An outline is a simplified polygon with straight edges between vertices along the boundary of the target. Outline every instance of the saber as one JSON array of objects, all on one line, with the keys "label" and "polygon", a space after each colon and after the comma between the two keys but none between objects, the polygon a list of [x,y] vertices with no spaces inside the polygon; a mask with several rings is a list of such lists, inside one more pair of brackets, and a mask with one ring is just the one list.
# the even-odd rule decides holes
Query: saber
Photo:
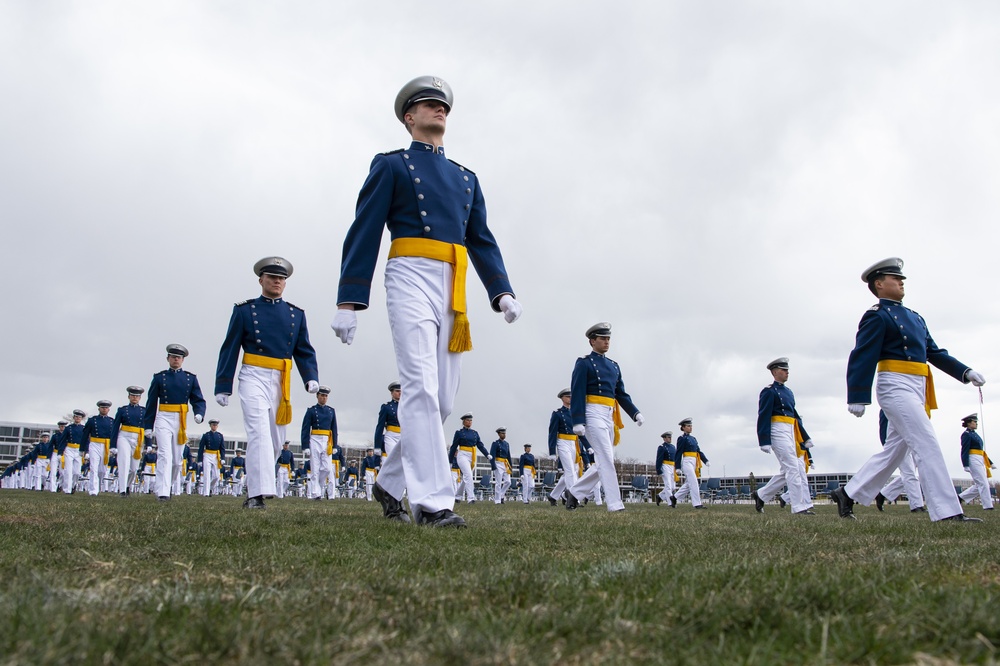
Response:
[{"label": "saber", "polygon": [[978,387],[980,409],[979,410],[979,425],[980,435],[985,442],[986,437],[985,434],[984,411],[984,402],[982,388]]}]

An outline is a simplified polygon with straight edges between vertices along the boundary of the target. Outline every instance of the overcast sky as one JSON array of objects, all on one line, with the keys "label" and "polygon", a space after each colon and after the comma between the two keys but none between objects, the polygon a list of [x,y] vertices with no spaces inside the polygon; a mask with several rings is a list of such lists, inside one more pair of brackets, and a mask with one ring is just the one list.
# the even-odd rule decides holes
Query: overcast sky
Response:
[{"label": "overcast sky", "polygon": [[[224,410],[210,400],[218,354],[234,302],[260,295],[252,264],[267,254],[283,255],[296,266],[284,295],[304,310],[346,445],[370,442],[387,383],[397,378],[378,264],[370,309],[360,314],[355,343],[345,347],[331,333],[342,244],[373,154],[410,143],[391,106],[401,84],[423,73],[445,78],[456,93],[445,144],[450,157],[477,172],[524,317],[511,326],[490,310],[484,288],[470,272],[470,315],[475,350],[466,355],[456,411],[444,426],[450,435],[468,409],[487,445],[502,424],[512,444],[544,444],[548,420],[577,357],[590,351],[583,331],[599,320],[614,324],[611,351],[647,425],[626,424],[618,456],[652,461],[661,433],[690,415],[714,476],[777,472],[776,459],[759,453],[754,431],[759,390],[772,380],[764,365],[778,355],[791,357],[791,380],[820,472],[854,472],[877,448],[877,409],[858,420],[846,413],[845,367],[861,314],[875,302],[859,278],[865,266],[890,255],[906,260],[907,305],[924,315],[937,342],[987,377],[982,429],[1000,428],[999,305],[988,291],[1000,233],[994,222],[1000,201],[1000,5],[989,2],[445,2],[64,2],[0,0],[0,200],[8,294],[0,346],[7,351],[0,386],[3,420],[49,422],[106,397],[122,405],[127,384],[149,385],[151,374],[166,367],[164,345],[177,341],[192,350],[184,368],[196,373],[225,434],[244,435],[238,401]],[[938,373],[935,424],[952,476],[964,477],[959,460],[960,417],[980,409],[977,391]],[[293,439],[311,397],[293,381]]]}]

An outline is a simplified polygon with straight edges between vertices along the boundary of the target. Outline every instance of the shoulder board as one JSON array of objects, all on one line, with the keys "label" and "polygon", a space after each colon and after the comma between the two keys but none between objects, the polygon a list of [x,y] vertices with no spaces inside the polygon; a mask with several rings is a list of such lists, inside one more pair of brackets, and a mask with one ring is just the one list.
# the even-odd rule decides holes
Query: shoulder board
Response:
[{"label": "shoulder board", "polygon": [[287,301],[284,301],[292,308],[303,312],[305,311],[301,308]]},{"label": "shoulder board", "polygon": [[379,154],[384,155],[391,155],[400,153],[404,151],[404,150],[405,149],[401,148],[399,149],[393,150],[381,153]]},{"label": "shoulder board", "polygon": [[247,304],[254,299],[248,299],[234,303],[234,306],[237,307]]},{"label": "shoulder board", "polygon": [[871,312],[879,311],[881,305],[877,303],[871,307],[868,311]]},{"label": "shoulder board", "polygon": [[448,161],[463,169],[468,173],[475,175],[475,172],[461,164],[453,160],[449,159]]}]

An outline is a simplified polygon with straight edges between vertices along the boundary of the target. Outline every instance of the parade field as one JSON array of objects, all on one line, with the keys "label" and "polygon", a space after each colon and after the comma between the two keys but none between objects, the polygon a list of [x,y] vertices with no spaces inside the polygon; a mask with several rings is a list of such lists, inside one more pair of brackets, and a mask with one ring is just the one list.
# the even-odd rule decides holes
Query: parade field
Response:
[{"label": "parade field", "polygon": [[[813,664],[996,663],[1000,636],[1000,567],[996,557],[1000,523],[988,512],[985,524],[930,523],[925,514],[911,514],[903,504],[882,512],[858,507],[858,521],[839,520],[833,506],[821,504],[815,517],[792,516],[772,505],[760,516],[748,505],[710,505],[708,511],[629,503],[625,513],[614,515],[592,505],[571,513],[544,503],[461,506],[469,530],[439,530],[394,524],[381,518],[378,504],[357,500],[315,502],[294,498],[270,502],[266,511],[244,511],[236,498],[181,496],[160,504],[149,495],[127,499],[10,490],[0,493],[0,662],[7,664],[97,663],[104,664],[218,663],[473,664]],[[971,516],[985,515],[976,507],[966,507]]]}]

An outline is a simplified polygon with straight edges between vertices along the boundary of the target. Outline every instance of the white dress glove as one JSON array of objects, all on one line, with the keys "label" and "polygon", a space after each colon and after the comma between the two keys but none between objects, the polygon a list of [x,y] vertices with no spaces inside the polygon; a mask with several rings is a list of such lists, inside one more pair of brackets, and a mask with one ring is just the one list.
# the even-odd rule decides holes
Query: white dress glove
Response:
[{"label": "white dress glove", "polygon": [[594,455],[594,451],[592,448],[588,448],[587,451],[588,455]]},{"label": "white dress glove", "polygon": [[357,325],[357,319],[355,310],[343,309],[338,309],[332,322],[331,327],[339,339],[344,343],[350,345],[353,341]]},{"label": "white dress glove", "polygon": [[967,466],[963,468],[965,472],[970,472],[970,468]]},{"label": "white dress glove", "polygon": [[504,315],[505,321],[508,323],[513,323],[521,316],[523,308],[519,302],[514,299],[511,295],[505,294],[500,298],[499,305],[500,309]]},{"label": "white dress glove", "polygon": [[983,386],[986,381],[982,374],[974,370],[969,370],[967,374],[967,378],[974,386],[979,387]]},{"label": "white dress glove", "polygon": [[634,420],[637,425],[637,426],[641,427],[642,426],[644,422],[644,418],[641,413],[636,413]]},{"label": "white dress glove", "polygon": [[335,447],[334,447],[331,452],[332,455],[336,455],[338,453],[338,449]]},{"label": "white dress glove", "polygon": [[317,393],[319,388],[318,382],[311,380],[306,383],[306,389],[308,393],[313,394]]},{"label": "white dress glove", "polygon": [[153,434],[153,430],[149,429],[148,429],[144,431],[144,435],[146,439],[152,438]]},{"label": "white dress glove", "polygon": [[765,445],[759,447],[762,452],[766,454],[770,454],[771,452],[771,446],[769,445]]},{"label": "white dress glove", "polygon": [[488,455],[488,460],[492,461],[495,458],[491,455]]},{"label": "white dress glove", "polygon": [[201,424],[203,421],[203,415],[199,414],[195,414],[194,417],[194,422],[197,424]]},{"label": "white dress glove", "polygon": [[801,445],[802,448],[806,449],[810,449],[814,446],[810,438],[809,440],[805,440]]},{"label": "white dress glove", "polygon": [[574,425],[573,430],[574,434],[579,437],[584,436],[586,432],[584,423],[578,425]]},{"label": "white dress glove", "polygon": [[224,407],[228,406],[229,400],[230,395],[221,393],[215,395],[215,399],[218,405]]},{"label": "white dress glove", "polygon": [[865,405],[861,404],[849,404],[848,409],[849,413],[859,418],[864,415],[865,411]]}]

